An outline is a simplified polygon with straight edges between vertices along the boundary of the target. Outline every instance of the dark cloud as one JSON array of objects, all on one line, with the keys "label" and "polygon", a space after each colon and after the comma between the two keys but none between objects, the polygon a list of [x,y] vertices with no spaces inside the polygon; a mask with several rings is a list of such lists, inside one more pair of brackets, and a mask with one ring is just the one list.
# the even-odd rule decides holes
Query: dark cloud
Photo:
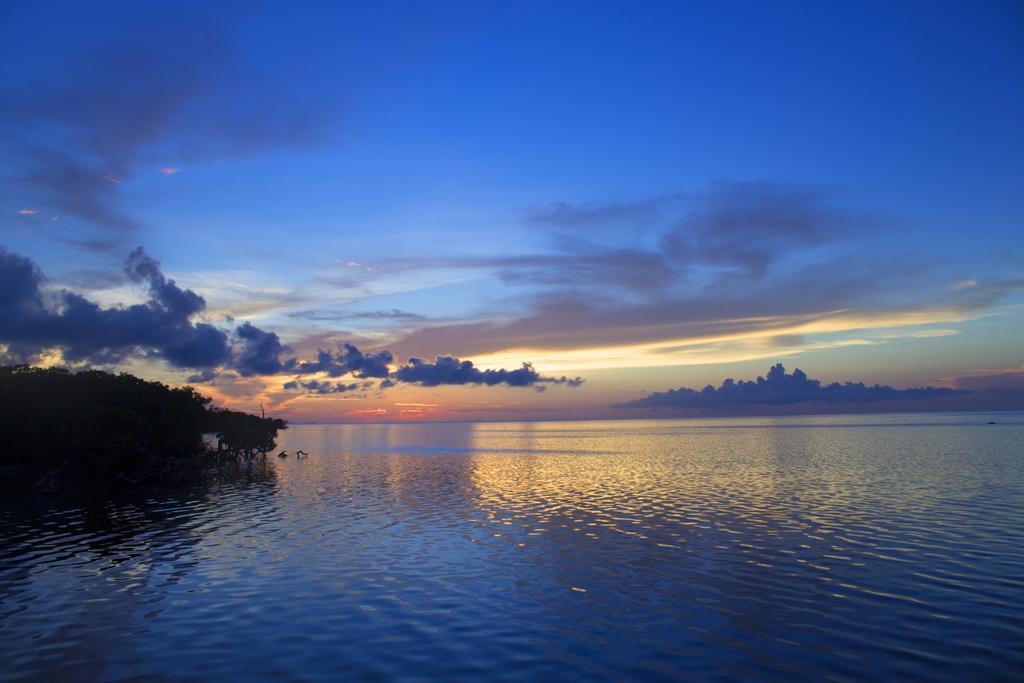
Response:
[{"label": "dark cloud", "polygon": [[343,352],[339,357],[339,361],[357,377],[364,378],[380,378],[387,377],[389,373],[388,365],[394,360],[391,352],[386,350],[374,353],[364,354],[351,344],[345,343],[342,347]]},{"label": "dark cloud", "polygon": [[131,282],[147,285],[152,299],[168,310],[186,318],[201,312],[205,307],[205,300],[200,296],[191,290],[183,290],[162,274],[159,262],[147,255],[141,246],[129,253],[124,266],[124,273]]},{"label": "dark cloud", "polygon": [[[358,378],[383,378],[376,386],[380,390],[391,388],[401,383],[417,384],[423,386],[466,385],[533,387],[540,392],[550,385],[580,386],[584,381],[580,378],[540,376],[528,362],[516,370],[479,370],[470,360],[463,361],[450,356],[438,356],[433,363],[411,357],[408,363],[391,372],[387,365],[392,361],[392,355],[388,350],[365,355],[352,344],[343,344],[338,354],[320,350],[317,360],[296,364],[292,370],[299,374],[325,373],[332,377],[350,374]],[[300,390],[313,394],[336,393],[371,388],[372,382],[347,384],[316,380],[303,380],[297,377],[283,386],[287,390]]]},{"label": "dark cloud", "polygon": [[[209,323],[191,321],[206,309],[206,300],[192,290],[184,289],[163,274],[160,264],[140,247],[129,253],[122,269],[127,280],[146,289],[148,300],[141,304],[103,308],[79,294],[64,289],[50,296],[43,294],[43,275],[33,261],[0,248],[0,341],[7,349],[2,353],[4,362],[32,362],[49,349],[60,348],[67,361],[110,364],[119,362],[132,355],[161,358],[174,367],[200,370],[187,378],[190,383],[206,383],[215,380],[221,370],[244,378],[285,374],[305,375],[323,373],[331,377],[351,376],[363,380],[382,379],[378,386],[383,389],[402,381],[431,386],[454,384],[507,385],[512,386],[581,385],[582,379],[542,377],[528,363],[515,370],[478,370],[472,362],[441,355],[433,364],[416,358],[392,373],[393,354],[388,349],[365,353],[352,343],[341,343],[336,354],[322,349],[315,360],[300,361],[276,333],[245,322],[236,327],[232,335]],[[295,378],[286,387],[317,393],[334,393],[351,390],[356,385]],[[363,381],[362,389],[372,384]]]},{"label": "dark cloud", "polygon": [[173,337],[165,341],[160,355],[172,365],[185,368],[199,368],[220,365],[230,356],[231,351],[224,331],[206,323],[189,324],[186,320],[178,325],[178,339]]},{"label": "dark cloud", "polygon": [[164,277],[157,262],[146,255],[140,248],[131,253],[125,264],[125,272],[130,280],[147,288],[150,298],[142,304],[104,308],[78,294],[63,290],[47,298],[42,291],[43,275],[32,261],[0,248],[0,340],[7,345],[9,360],[32,361],[47,349],[60,348],[69,361],[100,363],[117,362],[134,353],[159,356],[176,367],[206,368],[220,365],[231,357],[226,333],[209,324],[191,322],[191,318],[205,309],[205,300],[193,291],[183,289]]},{"label": "dark cloud", "polygon": [[756,406],[773,406],[803,403],[828,404],[856,403],[943,398],[959,393],[949,388],[919,388],[900,390],[887,386],[867,386],[862,383],[833,383],[822,387],[820,380],[808,378],[799,368],[787,375],[782,364],[777,364],[770,369],[766,377],[759,377],[753,381],[727,379],[717,389],[710,384],[701,390],[685,388],[653,393],[645,398],[617,405],[621,408],[729,409]]},{"label": "dark cloud", "polygon": [[263,330],[246,321],[235,329],[235,335],[240,342],[240,350],[231,367],[244,377],[259,375],[272,375],[291,371],[299,364],[295,357],[282,359],[283,355],[291,354],[291,349],[283,344],[276,333]]},{"label": "dark cloud", "polygon": [[211,383],[216,379],[218,375],[216,371],[212,369],[206,369],[200,372],[190,375],[186,380],[188,383],[195,384]]},{"label": "dark cloud", "polygon": [[[320,349],[315,360],[301,361],[290,355],[292,349],[282,344],[276,333],[264,331],[247,322],[237,328],[235,334],[240,341],[240,349],[230,366],[242,377],[288,374],[300,375],[284,385],[285,389],[321,394],[350,391],[358,385],[316,380],[303,380],[300,376],[322,373],[334,378],[350,375],[360,379],[381,378],[378,388],[385,389],[402,382],[429,386],[474,384],[492,386],[501,384],[518,387],[532,386],[539,387],[555,384],[577,387],[584,383],[581,378],[540,376],[528,362],[516,370],[480,370],[470,361],[462,361],[450,356],[440,356],[432,363],[411,357],[407,364],[391,372],[393,354],[387,350],[365,353],[349,342],[341,344],[337,353]],[[363,382],[359,387],[367,388],[371,383]]]},{"label": "dark cloud", "polygon": [[533,386],[539,384],[564,384],[574,387],[580,386],[584,380],[578,377],[573,379],[565,377],[557,378],[540,376],[529,363],[524,363],[521,368],[513,370],[500,369],[479,370],[471,361],[458,359],[450,356],[438,356],[433,363],[417,358],[410,358],[407,364],[397,369],[393,374],[394,380],[426,386],[478,384],[491,386],[502,384],[517,387]]},{"label": "dark cloud", "polygon": [[318,352],[316,359],[302,361],[295,357],[291,348],[284,344],[276,333],[261,329],[246,321],[235,329],[235,336],[239,342],[238,351],[230,367],[244,377],[263,375],[290,374],[303,375],[324,373],[331,377],[339,377],[350,374],[361,379],[387,377],[390,373],[389,365],[393,360],[392,353],[386,350],[365,354],[352,343],[340,343],[337,354],[324,349]]},{"label": "dark cloud", "polygon": [[386,350],[374,353],[364,354],[354,344],[344,343],[339,346],[339,352],[335,354],[322,350],[318,352],[318,358],[314,361],[301,362],[296,368],[297,372],[305,374],[323,372],[332,377],[338,377],[350,373],[359,378],[367,378],[371,377],[380,378],[387,377],[390,371],[388,365],[394,360],[391,352]]},{"label": "dark cloud", "polygon": [[359,383],[355,383],[345,384],[340,382],[334,383],[327,381],[321,381],[315,380],[303,381],[297,380],[288,382],[283,385],[284,389],[289,391],[302,389],[305,393],[314,394],[322,394],[341,393],[354,391],[364,387]]}]

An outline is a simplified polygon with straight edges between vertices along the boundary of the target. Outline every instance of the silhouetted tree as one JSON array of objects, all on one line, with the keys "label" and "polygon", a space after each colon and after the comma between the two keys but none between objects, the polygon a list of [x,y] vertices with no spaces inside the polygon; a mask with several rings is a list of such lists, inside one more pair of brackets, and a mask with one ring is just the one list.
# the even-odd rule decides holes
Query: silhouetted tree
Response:
[{"label": "silhouetted tree", "polygon": [[[0,431],[4,436],[4,448],[0,450],[0,465],[10,471],[43,472],[52,478],[94,486],[161,485],[188,482],[211,465],[242,457],[249,458],[273,448],[277,431],[286,427],[285,421],[209,407],[211,400],[190,387],[174,388],[158,382],[146,381],[126,373],[116,374],[93,370],[73,373],[65,369],[21,366],[0,366]],[[219,445],[214,448],[205,434],[216,433]]]}]

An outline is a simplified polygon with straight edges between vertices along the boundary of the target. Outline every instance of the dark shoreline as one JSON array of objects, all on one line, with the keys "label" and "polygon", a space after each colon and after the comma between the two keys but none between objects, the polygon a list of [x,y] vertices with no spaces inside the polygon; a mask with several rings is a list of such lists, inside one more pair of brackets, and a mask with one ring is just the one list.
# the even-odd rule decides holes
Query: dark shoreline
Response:
[{"label": "dark shoreline", "polygon": [[117,375],[95,370],[74,373],[62,368],[36,368],[28,366],[0,366],[0,433],[6,434],[6,448],[0,454],[0,491],[9,496],[26,497],[58,495],[102,499],[121,496],[140,497],[157,492],[186,490],[204,486],[227,468],[258,462],[274,447],[278,431],[287,427],[286,421],[213,407],[210,399],[190,387],[176,388],[123,373]]}]

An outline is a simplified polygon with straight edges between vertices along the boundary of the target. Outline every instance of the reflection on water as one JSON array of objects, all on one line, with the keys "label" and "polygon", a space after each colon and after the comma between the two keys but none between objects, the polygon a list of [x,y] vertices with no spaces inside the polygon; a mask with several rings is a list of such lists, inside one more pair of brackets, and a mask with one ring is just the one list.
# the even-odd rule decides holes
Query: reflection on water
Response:
[{"label": "reflection on water", "polygon": [[1024,460],[1024,414],[995,415],[919,415],[688,421],[346,426],[298,425],[283,433],[282,448],[311,452],[309,459],[272,461],[269,473],[226,483],[206,495],[90,510],[0,511],[0,680],[496,680],[849,679],[911,677],[950,680],[1008,678],[1024,670]]}]

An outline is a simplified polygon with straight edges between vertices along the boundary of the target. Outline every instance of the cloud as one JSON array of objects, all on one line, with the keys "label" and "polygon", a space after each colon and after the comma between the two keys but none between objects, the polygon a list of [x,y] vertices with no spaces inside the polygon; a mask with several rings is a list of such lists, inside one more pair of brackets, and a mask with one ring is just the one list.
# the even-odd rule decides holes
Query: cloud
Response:
[{"label": "cloud", "polygon": [[[401,383],[417,384],[421,386],[470,385],[526,387],[531,386],[541,392],[550,385],[581,386],[584,380],[579,378],[541,376],[528,362],[516,370],[496,369],[480,370],[470,361],[440,355],[433,363],[410,357],[408,363],[391,372],[389,365],[394,358],[390,351],[363,353],[352,344],[344,343],[336,355],[321,349],[316,360],[289,364],[286,370],[298,375],[323,373],[331,377],[350,375],[361,379],[378,378],[382,380],[376,387],[381,390],[394,387]],[[304,390],[308,393],[320,394],[350,391],[358,386],[315,380],[303,380],[298,377],[284,384],[285,390]],[[372,385],[364,381],[359,387],[365,389]],[[270,363],[267,370],[277,367]]]},{"label": "cloud", "polygon": [[527,212],[529,223],[590,233],[608,225],[635,233],[644,226],[668,223],[656,247],[596,247],[578,239],[574,242],[561,235],[555,248],[569,253],[552,257],[535,256],[520,263],[494,261],[493,266],[505,269],[501,276],[508,282],[530,282],[552,284],[581,284],[601,282],[638,289],[668,288],[675,284],[679,276],[709,268],[738,271],[749,277],[761,277],[795,250],[817,247],[848,238],[852,233],[874,227],[874,221],[864,214],[835,206],[830,196],[820,190],[762,182],[718,181],[702,192],[670,194],[637,201],[573,204],[558,202]]},{"label": "cloud", "polygon": [[[655,295],[679,291],[686,286],[744,286],[764,279],[785,262],[796,261],[811,252],[854,242],[852,238],[878,226],[879,221],[867,213],[838,206],[831,195],[818,189],[764,182],[718,181],[702,192],[670,194],[641,201],[573,204],[558,202],[526,213],[529,223],[575,230],[552,233],[548,251],[513,255],[393,259],[380,262],[383,273],[407,270],[488,270],[505,283],[618,293]],[[613,226],[619,243],[605,244],[593,240],[603,226]],[[659,226],[660,234],[653,243],[644,237],[648,225]]]},{"label": "cloud", "polygon": [[231,366],[242,376],[247,377],[258,375],[272,375],[290,371],[295,368],[298,362],[295,356],[282,361],[282,355],[291,354],[291,349],[283,344],[276,333],[263,330],[246,321],[235,329],[235,335],[241,343],[241,350]]},{"label": "cloud", "polygon": [[72,152],[36,147],[26,152],[20,165],[21,175],[18,183],[29,192],[36,194],[52,209],[62,214],[79,218],[93,225],[114,232],[130,232],[140,227],[140,223],[112,205],[122,181],[105,171],[116,165],[127,170],[119,160],[84,160]]},{"label": "cloud", "polygon": [[[44,276],[32,260],[0,249],[0,338],[4,362],[34,362],[50,349],[60,349],[66,361],[104,364],[119,363],[130,356],[159,357],[173,367],[199,370],[188,377],[190,383],[210,383],[226,372],[229,378],[250,378],[289,374],[297,375],[285,388],[313,393],[337,393],[350,390],[356,385],[300,378],[304,375],[351,376],[362,380],[379,379],[381,389],[403,382],[432,386],[459,384],[525,386],[542,387],[558,383],[573,387],[581,385],[581,378],[540,376],[529,363],[515,370],[476,368],[472,362],[441,355],[432,364],[415,358],[392,373],[393,355],[389,350],[365,352],[352,343],[340,343],[337,352],[320,350],[315,359],[300,361],[275,332],[263,329],[248,321],[236,326],[232,334],[210,323],[192,320],[206,312],[206,299],[192,290],[183,288],[163,273],[160,263],[139,247],[126,256],[122,271],[127,281],[144,289],[148,298],[143,304],[103,308],[79,294],[64,289],[47,296],[43,290]],[[96,280],[96,273],[89,273],[89,280]],[[372,386],[365,380],[361,388]]]},{"label": "cloud", "polygon": [[[332,378],[350,375],[360,379],[380,378],[378,389],[386,389],[402,382],[430,386],[471,384],[493,386],[501,384],[518,387],[527,386],[542,387],[553,384],[577,387],[583,384],[582,378],[540,376],[528,362],[516,370],[497,369],[479,370],[470,360],[462,361],[450,356],[440,356],[432,363],[411,357],[407,364],[392,371],[393,354],[387,350],[364,352],[351,343],[341,343],[337,354],[321,349],[314,360],[301,361],[291,355],[292,350],[281,342],[277,334],[260,329],[246,321],[236,329],[235,335],[240,342],[240,349],[229,366],[243,377],[289,374],[298,375],[295,379],[284,384],[284,388],[290,390],[302,389],[314,393],[335,393],[348,390],[343,383],[332,384],[324,381],[299,379],[303,375],[324,374]],[[364,382],[362,388],[370,386]]]},{"label": "cloud", "polygon": [[130,253],[123,270],[129,280],[147,288],[149,299],[141,304],[104,308],[76,293],[62,290],[49,297],[43,295],[44,276],[31,260],[0,248],[0,341],[8,346],[8,361],[32,362],[48,349],[59,348],[67,360],[77,362],[113,363],[135,353],[159,356],[175,367],[204,368],[220,365],[230,358],[230,350],[226,333],[207,323],[193,323],[190,319],[205,309],[205,300],[193,291],[182,289],[162,274],[159,264],[140,248]]},{"label": "cloud", "polygon": [[[270,148],[305,144],[318,137],[332,114],[332,106],[322,100],[313,105],[303,93],[285,92],[288,82],[271,78],[259,68],[241,61],[244,54],[235,50],[231,32],[237,19],[232,12],[212,5],[181,11],[121,8],[112,21],[85,21],[73,39],[48,46],[44,68],[25,68],[19,86],[0,94],[0,122],[16,189],[44,206],[113,234],[130,233],[142,226],[139,220],[119,207],[121,198],[140,169],[152,167],[154,156],[174,161],[200,161],[242,155]],[[12,47],[7,59],[36,61],[36,57]],[[159,169],[167,177],[181,172],[181,166],[168,164]]]},{"label": "cloud", "polygon": [[948,388],[919,388],[900,390],[887,386],[867,386],[862,383],[833,383],[823,387],[819,380],[808,378],[804,372],[798,369],[787,375],[782,364],[775,364],[765,376],[750,381],[727,379],[717,389],[710,384],[701,390],[685,388],[653,393],[647,397],[615,406],[619,408],[646,408],[729,409],[756,406],[774,406],[804,403],[830,404],[932,399],[952,396],[959,392]]},{"label": "cloud", "polygon": [[883,331],[908,336],[924,325],[948,325],[976,318],[1024,287],[1019,278],[998,279],[998,273],[970,288],[950,292],[947,275],[937,266],[897,254],[872,254],[870,259],[852,256],[848,251],[830,256],[814,254],[807,264],[791,263],[784,271],[751,281],[747,278],[717,280],[678,291],[654,292],[642,297],[623,297],[608,288],[567,288],[541,292],[519,302],[526,309],[523,313],[466,322],[427,325],[395,339],[389,346],[398,356],[447,353],[473,357],[490,365],[506,365],[514,358],[527,357],[547,368],[573,372],[587,367],[650,367],[779,357],[779,345],[804,342],[790,349],[841,344],[868,331]]},{"label": "cloud", "polygon": [[350,392],[362,388],[362,384],[358,383],[345,384],[340,382],[336,383],[316,380],[302,381],[297,380],[288,382],[283,385],[283,388],[290,391],[300,389],[309,394],[326,394]]},{"label": "cloud", "polygon": [[[652,281],[664,288],[671,287],[678,276],[696,274],[711,269],[724,269],[723,278],[737,272],[749,278],[762,278],[778,263],[803,250],[829,245],[875,226],[876,221],[863,213],[836,206],[831,196],[818,189],[764,182],[717,181],[703,191],[689,194],[679,193],[626,204],[584,205],[556,204],[543,218],[555,224],[583,227],[598,227],[606,221],[633,230],[656,215],[672,213],[676,215],[654,249],[637,249],[634,256],[640,267],[662,261]],[[615,271],[609,268],[605,275],[614,279]]]},{"label": "cloud", "polygon": [[675,280],[679,272],[672,263],[661,254],[641,249],[627,248],[606,248],[578,241],[567,247],[572,253],[562,255],[496,259],[490,264],[498,268],[498,277],[507,284],[530,284],[575,286],[586,285],[600,285],[606,287],[636,291],[646,291],[662,289]]},{"label": "cloud", "polygon": [[833,206],[825,194],[817,190],[760,182],[723,182],[715,184],[691,203],[692,210],[664,235],[661,245],[665,253],[676,262],[689,265],[698,264],[738,268],[752,275],[763,276],[769,268],[795,248],[814,247],[872,226],[865,216]]},{"label": "cloud", "polygon": [[39,210],[35,208],[23,208],[18,211],[18,214],[28,216],[38,214]]},{"label": "cloud", "polygon": [[[506,284],[540,285],[593,286],[609,289],[644,292],[661,289],[674,281],[679,272],[676,266],[661,253],[637,248],[601,246],[577,239],[561,239],[557,247],[561,253],[529,254],[497,257],[481,256],[469,256],[457,258],[419,258],[382,260],[379,269],[384,274],[406,271],[427,270],[474,270],[491,271]],[[355,284],[342,281],[344,285]]]},{"label": "cloud", "polygon": [[131,282],[148,285],[149,292],[153,300],[158,302],[168,310],[187,319],[205,308],[205,300],[193,291],[180,289],[174,281],[168,279],[162,274],[159,262],[146,254],[141,246],[129,253],[124,266],[124,273]]},{"label": "cloud", "polygon": [[427,352],[445,351],[466,355],[521,348],[563,350],[715,337],[753,332],[775,335],[784,333],[793,323],[855,306],[864,288],[887,279],[868,269],[860,273],[822,267],[795,274],[783,283],[766,285],[754,290],[703,292],[687,295],[623,301],[600,292],[550,292],[535,297],[527,314],[510,320],[473,322],[430,326],[409,333],[395,343],[396,351],[417,348]]},{"label": "cloud", "polygon": [[628,224],[633,227],[655,221],[661,216],[663,206],[675,196],[653,198],[629,202],[615,202],[572,204],[564,202],[555,202],[528,210],[526,216],[529,222],[540,226],[560,228],[592,228],[610,224],[615,225]]},{"label": "cloud", "polygon": [[64,274],[60,281],[73,287],[88,290],[103,290],[116,288],[124,284],[126,279],[123,272],[112,272],[105,270],[83,268],[73,270]]},{"label": "cloud", "polygon": [[451,356],[438,356],[433,363],[414,357],[409,359],[407,364],[397,369],[393,374],[394,380],[426,386],[478,384],[491,386],[502,384],[517,387],[533,386],[539,384],[563,384],[573,387],[581,386],[583,380],[579,377],[572,379],[565,377],[556,378],[540,376],[530,363],[523,363],[522,367],[514,370],[498,369],[479,370],[470,360],[460,360]]},{"label": "cloud", "polygon": [[295,311],[287,313],[288,318],[315,321],[322,321],[339,322],[345,320],[395,320],[418,321],[427,320],[426,316],[397,309],[367,311],[339,312],[315,310]]},{"label": "cloud", "polygon": [[85,250],[97,253],[109,253],[119,250],[123,245],[121,240],[113,239],[66,239],[66,243],[79,247]]},{"label": "cloud", "polygon": [[389,319],[412,320],[425,320],[427,316],[397,309],[386,310],[366,311],[354,312],[350,314],[350,319],[371,319],[376,320]]},{"label": "cloud", "polygon": [[971,374],[957,376],[944,379],[939,383],[945,386],[956,389],[971,391],[1015,391],[1024,392],[1024,368],[1001,369],[978,371]]},{"label": "cloud", "polygon": [[198,373],[190,375],[186,380],[189,384],[201,384],[213,382],[218,376],[216,371],[208,368]]},{"label": "cloud", "polygon": [[359,378],[386,378],[390,373],[388,365],[393,361],[393,356],[390,351],[382,351],[374,353],[364,354],[354,344],[344,343],[339,346],[339,353],[335,354],[322,350],[318,352],[317,360],[300,363],[296,368],[297,372],[305,374],[323,372],[332,377],[336,377],[350,373]]}]

